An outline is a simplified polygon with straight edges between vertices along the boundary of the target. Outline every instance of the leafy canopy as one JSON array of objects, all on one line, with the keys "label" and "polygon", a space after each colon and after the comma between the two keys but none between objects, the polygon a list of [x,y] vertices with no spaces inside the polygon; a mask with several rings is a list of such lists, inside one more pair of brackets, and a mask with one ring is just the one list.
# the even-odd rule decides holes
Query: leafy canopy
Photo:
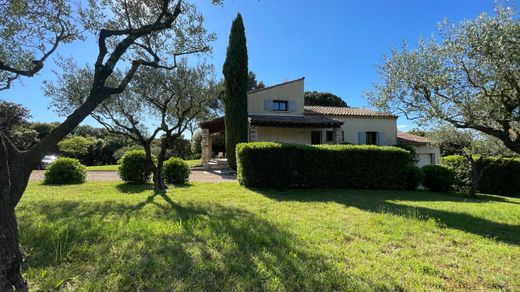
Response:
[{"label": "leafy canopy", "polygon": [[382,109],[403,113],[408,119],[415,119],[422,125],[429,125],[441,122],[447,122],[458,128],[465,129],[473,129],[498,138],[511,150],[520,153],[520,37],[520,21],[517,14],[511,7],[496,6],[494,15],[481,14],[477,19],[467,21],[454,25],[446,21],[440,25],[440,39],[420,40],[417,49],[411,49],[405,44],[401,50],[393,50],[390,56],[385,58],[385,63],[378,69],[383,82],[377,85],[368,95],[371,103]]},{"label": "leafy canopy", "polygon": [[327,92],[308,91],[304,93],[305,105],[312,106],[325,106],[344,107],[348,107],[347,103],[340,97],[331,93]]}]

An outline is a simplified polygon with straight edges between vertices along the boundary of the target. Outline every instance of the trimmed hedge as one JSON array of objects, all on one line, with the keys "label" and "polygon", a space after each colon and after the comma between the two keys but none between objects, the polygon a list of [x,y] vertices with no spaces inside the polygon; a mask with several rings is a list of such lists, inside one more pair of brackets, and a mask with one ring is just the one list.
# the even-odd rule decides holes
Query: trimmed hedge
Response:
[{"label": "trimmed hedge", "polygon": [[44,184],[80,184],[86,181],[86,167],[82,164],[77,159],[64,157],[59,157],[46,168],[44,175]]},{"label": "trimmed hedge", "polygon": [[387,146],[359,145],[320,145],[316,146],[293,144],[286,144],[271,142],[254,142],[237,144],[238,179],[241,184],[248,187],[271,188],[310,187],[332,187],[374,189],[402,189],[406,186],[407,165],[409,161],[409,152],[395,147]]},{"label": "trimmed hedge", "polygon": [[164,176],[165,180],[169,183],[180,184],[184,184],[188,182],[190,171],[189,165],[185,161],[180,158],[176,157],[172,157],[164,163]]},{"label": "trimmed hedge", "polygon": [[424,174],[424,180],[423,185],[433,192],[448,192],[452,190],[452,186],[455,180],[454,178],[455,174],[452,170],[444,166],[440,165],[426,165],[421,168]]},{"label": "trimmed hedge", "polygon": [[405,188],[407,190],[416,190],[419,186],[424,180],[424,174],[421,169],[421,168],[415,165],[411,164],[410,163],[407,167],[407,176]]},{"label": "trimmed hedge", "polygon": [[[520,158],[485,158],[479,163],[478,167],[487,167],[484,171],[478,188],[479,192],[491,194],[512,195],[520,195]],[[453,155],[451,156],[442,157],[442,164],[454,171],[456,180],[454,187],[459,191],[466,191],[469,189],[471,182],[471,166],[464,156]]]}]

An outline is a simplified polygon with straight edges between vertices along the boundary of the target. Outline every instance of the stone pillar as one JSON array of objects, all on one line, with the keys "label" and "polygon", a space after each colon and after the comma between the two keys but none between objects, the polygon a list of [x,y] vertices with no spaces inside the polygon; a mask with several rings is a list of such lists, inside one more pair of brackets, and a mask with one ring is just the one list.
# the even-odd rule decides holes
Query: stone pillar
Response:
[{"label": "stone pillar", "polygon": [[209,133],[209,129],[202,129],[202,142],[201,140],[202,155],[201,160],[202,158],[202,164],[204,169],[209,169],[209,162],[211,158],[212,149],[211,134]]},{"label": "stone pillar", "polygon": [[249,140],[250,142],[254,142],[257,141],[257,127],[254,125],[250,125],[250,133]]}]

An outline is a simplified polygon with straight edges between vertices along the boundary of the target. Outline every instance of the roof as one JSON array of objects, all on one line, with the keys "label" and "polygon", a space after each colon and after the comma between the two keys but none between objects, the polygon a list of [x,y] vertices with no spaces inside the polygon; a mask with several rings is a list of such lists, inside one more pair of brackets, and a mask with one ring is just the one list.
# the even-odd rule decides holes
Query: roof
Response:
[{"label": "roof", "polygon": [[202,129],[209,129],[210,134],[211,133],[215,133],[220,132],[225,130],[225,128],[224,117],[218,117],[211,120],[205,121],[200,122],[199,125]]},{"label": "roof", "polygon": [[329,115],[342,116],[355,117],[366,118],[364,117],[373,118],[380,118],[397,119],[398,117],[389,113],[375,111],[363,108],[345,107],[340,107],[318,106],[304,106],[305,114],[316,114]]},{"label": "roof", "polygon": [[270,86],[264,87],[265,88],[260,88],[255,90],[249,91],[248,94],[250,93],[254,93],[265,90],[280,86],[295,82],[300,81],[305,79],[305,77],[301,77],[301,78],[289,81],[284,82]]},{"label": "roof", "polygon": [[398,131],[397,134],[397,144],[401,144],[424,145],[429,144],[430,140],[425,137],[420,136]]},{"label": "roof", "polygon": [[249,117],[251,125],[263,126],[296,127],[339,127],[344,123],[341,121],[335,120],[325,116],[321,115],[315,115],[307,116],[309,115],[299,116],[271,115],[251,115],[250,113]]}]

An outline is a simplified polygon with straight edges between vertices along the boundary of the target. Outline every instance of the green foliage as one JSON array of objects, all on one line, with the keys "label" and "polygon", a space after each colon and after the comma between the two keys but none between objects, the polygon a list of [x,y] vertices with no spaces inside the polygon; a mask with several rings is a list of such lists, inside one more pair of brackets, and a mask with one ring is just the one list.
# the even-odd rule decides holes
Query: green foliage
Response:
[{"label": "green foliage", "polygon": [[471,187],[472,181],[472,173],[470,161],[468,161],[466,157],[459,155],[451,155],[442,157],[441,164],[452,170],[455,175],[454,178],[453,189],[459,192],[468,193]]},{"label": "green foliage", "polygon": [[123,181],[128,182],[141,183],[145,183],[149,181],[152,171],[146,160],[146,155],[144,150],[132,150],[126,152],[122,157],[119,162],[119,166],[118,171],[119,175]]},{"label": "green foliage", "polygon": [[440,122],[448,123],[458,128],[473,129],[501,140],[510,150],[520,154],[520,139],[510,133],[520,131],[518,120],[518,106],[520,102],[520,95],[518,91],[518,82],[520,75],[518,56],[520,52],[520,18],[512,5],[507,7],[500,5],[500,0],[491,14],[483,13],[473,20],[466,20],[454,25],[445,20],[440,27],[439,35],[426,40],[422,38],[412,50],[405,44],[401,50],[393,50],[379,69],[381,84],[376,84],[374,90],[368,93],[371,103],[383,110],[405,112],[409,118],[416,119],[420,125],[429,125]]},{"label": "green foliage", "polygon": [[306,187],[336,187],[374,189],[401,189],[405,187],[406,181],[406,167],[409,162],[409,154],[405,151],[396,147],[364,145],[323,145],[315,146],[291,144],[283,144],[271,142],[255,142],[253,143],[244,143],[237,145],[238,171],[238,178],[240,183],[248,187],[275,188]]},{"label": "green foliage", "polygon": [[[491,157],[485,158],[477,162],[476,167],[484,169],[478,188],[479,192],[491,194],[516,195],[520,195],[520,159]],[[447,156],[442,158],[442,164],[454,171],[455,175],[455,180],[454,187],[457,191],[466,192],[470,188],[472,180],[472,174],[470,162],[465,157],[453,155],[454,156]]]},{"label": "green foliage", "polygon": [[463,195],[427,192],[334,189],[248,190],[235,183],[195,183],[189,186],[169,188],[165,194],[155,194],[151,185],[132,185],[115,182],[90,182],[80,185],[48,186],[31,182],[17,209],[23,249],[30,252],[30,259],[24,263],[24,275],[33,290],[106,291],[108,284],[113,291],[397,291],[430,291],[462,289],[477,291],[520,291],[520,199],[497,196],[483,196],[474,200]]},{"label": "green foliage", "polygon": [[408,190],[415,190],[424,180],[424,174],[422,170],[418,166],[411,164],[409,164],[406,169],[406,182],[405,189]]},{"label": "green foliage", "polygon": [[308,91],[304,93],[304,101],[305,105],[310,106],[325,106],[344,107],[348,107],[347,103],[340,97],[328,92]]},{"label": "green foliage", "polygon": [[48,166],[45,172],[44,177],[44,184],[77,184],[82,183],[86,181],[86,167],[80,163],[77,159],[62,157],[60,157]]},{"label": "green foliage", "polygon": [[69,157],[79,158],[85,155],[89,152],[89,148],[94,145],[95,141],[91,138],[87,138],[82,136],[71,136],[73,137],[66,138],[59,142],[58,145],[59,150]]},{"label": "green foliage", "polygon": [[183,184],[187,183],[189,178],[190,170],[188,163],[181,159],[182,158],[173,157],[164,162],[164,178],[168,183],[179,184]]},{"label": "green foliage", "polygon": [[402,144],[398,144],[394,146],[405,150],[409,152],[410,156],[410,163],[415,163],[416,157],[416,152],[415,148],[409,145]]},{"label": "green foliage", "polygon": [[452,186],[455,181],[455,173],[450,169],[444,166],[440,165],[426,165],[421,168],[424,174],[424,180],[423,184],[430,190],[436,192],[448,192],[452,190]]},{"label": "green foliage", "polygon": [[246,142],[248,138],[248,123],[247,100],[248,74],[248,58],[245,31],[242,18],[239,13],[232,24],[226,58],[223,69],[225,91],[224,102],[225,109],[226,149],[227,160],[230,168],[236,169],[236,155],[235,151],[237,143]]}]

